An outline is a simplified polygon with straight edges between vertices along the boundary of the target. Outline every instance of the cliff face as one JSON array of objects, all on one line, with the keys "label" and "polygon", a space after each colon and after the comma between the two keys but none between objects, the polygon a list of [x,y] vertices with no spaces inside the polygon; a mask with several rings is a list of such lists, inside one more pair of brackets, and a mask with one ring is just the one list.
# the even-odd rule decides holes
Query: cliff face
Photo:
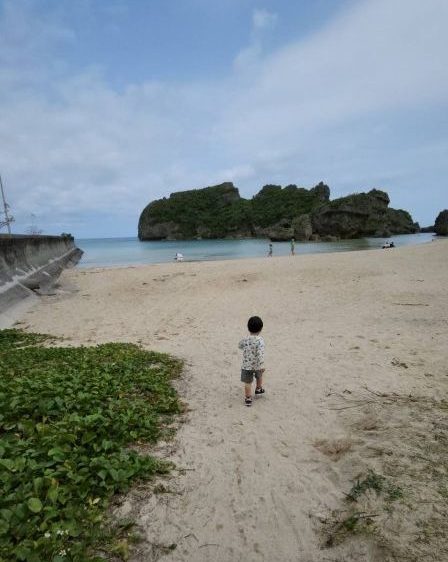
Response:
[{"label": "cliff face", "polygon": [[448,234],[448,209],[444,209],[446,210],[441,211],[436,219],[435,223],[434,228],[435,233],[440,236],[447,236]]},{"label": "cliff face", "polygon": [[330,188],[322,182],[311,189],[300,188],[295,185],[289,185],[283,188],[278,185],[266,185],[250,200],[241,199],[237,188],[231,183],[172,194],[167,198],[152,202],[141,213],[138,228],[139,240],[210,238],[265,237],[274,240],[287,240],[293,237],[299,240],[318,239],[322,237],[329,239],[368,236],[389,236],[393,234],[417,232],[418,228],[407,211],[390,209],[388,193],[378,190],[372,190],[368,193],[361,193],[330,201]]},{"label": "cliff face", "polygon": [[283,187],[276,185],[265,185],[251,201],[240,197],[238,189],[231,182],[215,186],[171,194],[170,197],[152,202],[142,212],[139,220],[138,235],[140,240],[155,240],[168,239],[269,237],[273,239],[285,239],[293,237],[292,222],[296,217],[310,212],[329,199],[329,188],[322,183],[310,190],[291,185]]},{"label": "cliff face", "polygon": [[232,235],[233,234],[251,236],[250,221],[247,216],[246,201],[240,198],[238,189],[234,187],[232,183],[228,182],[219,185],[196,190],[185,191],[171,194],[169,199],[164,198],[150,203],[142,212],[139,220],[138,231],[139,239],[144,240],[203,238],[218,238]]},{"label": "cliff face", "polygon": [[366,236],[382,236],[387,237],[393,234],[405,234],[418,232],[419,228],[418,224],[414,223],[410,214],[403,210],[396,210],[388,207],[389,203],[389,197],[387,193],[373,188],[370,192],[355,194],[334,200],[325,205],[313,214],[311,218],[313,231],[321,236],[330,235],[342,238],[352,238]]}]

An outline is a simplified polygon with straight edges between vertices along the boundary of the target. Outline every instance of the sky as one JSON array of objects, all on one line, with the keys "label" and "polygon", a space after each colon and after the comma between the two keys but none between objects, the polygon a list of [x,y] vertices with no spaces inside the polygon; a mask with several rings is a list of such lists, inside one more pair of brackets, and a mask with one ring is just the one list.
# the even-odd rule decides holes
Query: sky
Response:
[{"label": "sky", "polygon": [[407,209],[422,226],[433,224],[438,212],[448,207],[448,0],[121,0],[0,0],[0,172],[13,217],[13,232],[25,232],[32,227],[50,235],[68,231],[78,238],[136,236],[139,214],[149,202],[174,192],[232,181],[243,197],[250,198],[265,184],[293,184],[309,188],[324,180],[331,188],[331,198],[379,187],[389,193],[392,207]]}]

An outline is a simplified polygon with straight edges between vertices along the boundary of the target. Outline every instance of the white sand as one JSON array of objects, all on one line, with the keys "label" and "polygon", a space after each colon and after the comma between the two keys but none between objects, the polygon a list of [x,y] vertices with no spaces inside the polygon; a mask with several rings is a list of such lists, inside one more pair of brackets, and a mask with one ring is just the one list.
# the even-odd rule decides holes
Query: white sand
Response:
[{"label": "white sand", "polygon": [[[79,290],[43,298],[21,317],[22,328],[68,337],[73,343],[98,343],[110,341],[141,342],[145,347],[178,355],[186,360],[185,378],[178,384],[181,395],[191,409],[177,435],[170,458],[185,469],[165,484],[176,493],[151,495],[140,503],[128,502],[121,510],[135,509],[147,540],[138,547],[134,560],[151,560],[158,554],[157,544],[178,546],[163,558],[167,561],[295,561],[378,560],[367,546],[349,542],[336,556],[332,550],[321,550],[315,517],[339,506],[362,459],[355,442],[343,461],[330,460],[312,445],[317,439],[351,438],[339,412],[329,409],[334,392],[362,393],[365,385],[378,391],[423,394],[436,397],[446,391],[448,316],[448,241],[442,240],[424,245],[391,250],[301,256],[299,244],[297,257],[202,263],[184,263],[112,269],[73,270],[63,273],[63,284]],[[236,345],[245,332],[246,319],[255,313],[263,317],[266,348],[266,394],[248,408],[243,405],[242,385],[239,381],[240,355]],[[407,370],[391,363],[406,362]]]}]

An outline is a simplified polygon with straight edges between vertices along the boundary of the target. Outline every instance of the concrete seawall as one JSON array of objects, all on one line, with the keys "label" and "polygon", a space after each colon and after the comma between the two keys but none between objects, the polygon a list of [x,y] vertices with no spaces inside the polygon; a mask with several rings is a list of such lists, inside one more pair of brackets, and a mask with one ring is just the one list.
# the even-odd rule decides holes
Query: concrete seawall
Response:
[{"label": "concrete seawall", "polygon": [[0,235],[0,314],[16,303],[36,292],[40,294],[48,294],[52,289],[54,283],[65,268],[75,266],[84,252],[75,246],[74,239],[70,237],[31,235]]}]

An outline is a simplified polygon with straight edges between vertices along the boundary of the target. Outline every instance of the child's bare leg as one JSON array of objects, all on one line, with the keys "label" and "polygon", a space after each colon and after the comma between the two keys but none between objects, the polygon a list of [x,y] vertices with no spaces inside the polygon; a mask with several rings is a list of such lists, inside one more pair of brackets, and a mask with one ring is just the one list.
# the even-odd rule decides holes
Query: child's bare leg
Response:
[{"label": "child's bare leg", "polygon": [[258,389],[262,388],[262,380],[263,378],[261,374],[256,381],[256,388]]},{"label": "child's bare leg", "polygon": [[252,384],[246,383],[245,384],[245,396],[246,398],[250,398],[252,395]]}]

